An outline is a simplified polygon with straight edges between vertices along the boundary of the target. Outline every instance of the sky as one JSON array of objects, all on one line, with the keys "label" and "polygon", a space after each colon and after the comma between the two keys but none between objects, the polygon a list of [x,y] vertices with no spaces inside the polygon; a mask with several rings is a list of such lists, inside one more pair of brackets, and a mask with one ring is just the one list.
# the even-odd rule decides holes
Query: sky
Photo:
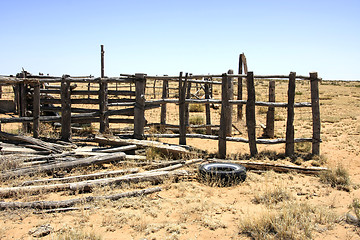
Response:
[{"label": "sky", "polygon": [[288,74],[293,71],[300,75],[307,75],[315,70],[322,79],[360,80],[360,0],[354,0],[267,0],[224,0],[218,1],[206,0],[136,0],[100,1],[64,0],[60,1],[26,0],[0,0],[0,75],[17,74],[22,68],[34,74],[41,73],[59,76],[69,74],[73,76],[100,75],[100,45],[104,44],[105,54],[105,76],[115,77],[122,73],[128,74],[143,73],[150,75],[178,75],[180,71],[196,74],[221,74],[232,68],[237,73],[239,53],[245,53],[249,71],[253,71],[255,75],[276,74]]}]

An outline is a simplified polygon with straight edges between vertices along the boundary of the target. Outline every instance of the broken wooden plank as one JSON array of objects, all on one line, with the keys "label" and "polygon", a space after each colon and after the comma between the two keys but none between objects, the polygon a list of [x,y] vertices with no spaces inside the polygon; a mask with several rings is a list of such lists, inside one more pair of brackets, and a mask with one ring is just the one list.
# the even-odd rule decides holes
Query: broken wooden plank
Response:
[{"label": "broken wooden plank", "polygon": [[77,204],[81,204],[96,201],[105,199],[106,200],[110,200],[115,201],[122,198],[130,197],[134,197],[141,196],[161,191],[162,190],[159,186],[154,188],[151,188],[133,191],[115,194],[110,195],[106,196],[88,196],[90,197],[72,199],[59,201],[45,201],[23,202],[0,202],[0,210],[11,209],[19,209],[23,208],[38,209],[48,209],[67,208],[71,207]]},{"label": "broken wooden plank", "polygon": [[47,173],[63,169],[71,169],[77,167],[81,167],[88,166],[96,164],[109,163],[107,162],[117,161],[125,159],[126,154],[121,152],[120,153],[106,154],[106,156],[95,156],[81,159],[73,161],[69,161],[57,163],[53,163],[45,165],[26,168],[17,169],[0,174],[0,179],[7,179],[13,177],[17,177],[27,175],[32,175],[36,173],[45,172]]},{"label": "broken wooden plank", "polygon": [[26,181],[21,184],[21,186],[28,186],[38,184],[45,184],[55,182],[65,182],[85,180],[89,180],[98,179],[104,177],[113,177],[119,175],[126,174],[130,174],[139,172],[139,168],[132,168],[128,169],[125,169],[110,171],[92,173],[92,174],[81,175],[71,176],[59,178],[41,179],[29,181]]},{"label": "broken wooden plank", "polygon": [[172,177],[183,176],[188,174],[188,172],[184,170],[177,170],[175,171],[152,171],[134,174],[126,175],[114,178],[108,178],[92,180],[70,183],[63,183],[47,185],[42,185],[28,186],[16,187],[0,188],[0,197],[10,197],[15,196],[19,194],[42,194],[48,192],[63,191],[70,190],[76,192],[91,191],[94,187],[99,186],[115,185],[123,183],[138,182],[148,181],[154,183],[158,183],[162,181],[165,177]]},{"label": "broken wooden plank", "polygon": [[92,151],[95,152],[106,153],[123,152],[129,151],[137,149],[137,145],[128,145],[126,146],[119,147],[113,148],[115,147],[109,148],[93,148]]},{"label": "broken wooden plank", "polygon": [[49,151],[56,153],[60,153],[64,150],[60,145],[56,145],[51,143],[45,142],[39,139],[33,138],[32,137],[16,135],[0,131],[0,137],[11,141],[24,142],[42,147],[48,150]]}]

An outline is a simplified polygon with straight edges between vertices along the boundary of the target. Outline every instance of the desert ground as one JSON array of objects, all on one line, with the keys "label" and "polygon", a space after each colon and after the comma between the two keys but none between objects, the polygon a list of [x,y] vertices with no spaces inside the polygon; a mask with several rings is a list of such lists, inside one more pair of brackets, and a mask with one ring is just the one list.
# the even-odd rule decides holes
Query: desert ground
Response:
[{"label": "desert ground", "polygon": [[[194,174],[176,179],[169,177],[155,187],[161,187],[162,191],[141,197],[125,198],[115,201],[104,200],[78,205],[79,210],[60,213],[45,213],[41,211],[28,209],[0,211],[0,239],[35,239],[33,230],[44,225],[50,225],[51,229],[50,233],[40,239],[360,239],[360,234],[355,211],[359,211],[360,205],[356,200],[360,198],[360,82],[327,82],[323,81],[320,85],[321,139],[320,156],[310,156],[311,144],[295,144],[296,153],[293,158],[284,158],[285,144],[273,145],[258,145],[259,155],[250,159],[248,145],[243,143],[228,143],[227,152],[227,161],[245,160],[306,166],[327,167],[329,171],[320,175],[306,175],[294,172],[282,173],[271,171],[247,171],[247,178],[242,184],[226,187],[220,187],[199,181],[196,173],[198,164],[184,168]],[[153,187],[150,182],[141,182],[107,187],[99,187],[88,193],[51,192],[38,195],[20,194],[11,198],[0,199],[0,201],[15,201],[62,200],[82,197],[103,195]],[[311,117],[311,108],[296,108],[295,113],[295,137],[311,137],[312,132]],[[214,140],[187,139],[187,145],[206,151],[208,156],[216,155],[218,142]],[[96,167],[88,167],[74,170],[66,174],[72,175],[133,167],[129,163],[123,164],[120,162]],[[286,110],[276,108],[275,137],[285,137]],[[297,81],[296,102],[310,101],[310,86],[308,82]],[[17,186],[25,181],[41,178],[49,178],[50,176],[38,175],[30,177],[21,177],[1,182],[0,187]],[[256,101],[267,101],[267,81],[257,80]],[[286,102],[287,82],[279,81],[276,86],[276,101]],[[266,108],[257,106],[257,137],[263,135],[260,123],[265,124]],[[233,136],[247,137],[245,121],[234,118],[234,124],[240,131],[233,130]],[[168,104],[167,122],[177,124],[177,105]],[[149,123],[159,121],[159,109],[147,110],[146,118]],[[147,155],[148,159],[167,161],[171,159],[149,151]],[[5,169],[5,164],[16,160],[16,156],[2,155],[0,165]],[[1,130],[14,133],[19,126],[15,124],[4,124]],[[220,108],[212,112],[212,124],[219,124]],[[178,139],[160,139],[160,141],[178,144]],[[191,117],[204,116],[204,112],[191,112]],[[94,124],[91,130],[96,133],[98,125]],[[352,222],[347,219],[349,214],[356,219]],[[43,135],[52,130],[44,127]],[[214,96],[220,98],[214,89]],[[120,124],[113,127],[120,128]]]}]

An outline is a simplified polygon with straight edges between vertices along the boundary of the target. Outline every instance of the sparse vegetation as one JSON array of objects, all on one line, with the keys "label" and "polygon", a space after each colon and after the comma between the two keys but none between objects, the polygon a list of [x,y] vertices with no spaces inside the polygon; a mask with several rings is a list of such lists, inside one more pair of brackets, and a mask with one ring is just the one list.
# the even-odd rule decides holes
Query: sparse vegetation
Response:
[{"label": "sparse vegetation", "polygon": [[204,124],[204,117],[202,116],[193,116],[189,117],[189,124],[194,125],[200,125]]},{"label": "sparse vegetation", "polygon": [[255,194],[253,201],[254,203],[259,204],[276,204],[280,202],[287,201],[291,199],[291,195],[285,187],[282,187],[277,185],[277,186],[274,187],[270,189],[267,189],[263,192],[261,192],[257,194]]},{"label": "sparse vegetation", "polygon": [[102,238],[94,233],[92,231],[91,233],[85,232],[79,229],[75,229],[68,227],[64,227],[57,233],[54,239],[59,240],[101,240]]},{"label": "sparse vegetation", "polygon": [[204,105],[200,104],[190,104],[189,107],[189,111],[192,112],[203,112],[204,110]]},{"label": "sparse vegetation", "polygon": [[324,171],[320,176],[320,180],[321,182],[326,184],[330,184],[331,187],[335,188],[335,187],[339,189],[340,190],[350,191],[350,179],[348,171],[341,165],[338,165],[335,169],[331,169],[328,171]]},{"label": "sparse vegetation", "polygon": [[263,210],[261,213],[257,213],[250,216],[242,217],[239,223],[240,234],[245,234],[255,239],[311,239],[313,231],[316,231],[318,225],[323,225],[328,228],[332,226],[337,220],[337,216],[328,209],[320,207],[315,207],[305,203],[288,203],[283,205],[281,209],[273,210],[275,209],[269,209]]}]

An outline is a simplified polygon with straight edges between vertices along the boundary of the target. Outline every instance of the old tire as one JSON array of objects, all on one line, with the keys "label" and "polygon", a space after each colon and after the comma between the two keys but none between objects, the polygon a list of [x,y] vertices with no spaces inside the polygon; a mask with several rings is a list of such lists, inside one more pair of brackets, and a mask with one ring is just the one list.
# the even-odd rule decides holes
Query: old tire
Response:
[{"label": "old tire", "polygon": [[246,180],[246,168],[242,165],[231,163],[210,163],[208,164],[204,164],[199,167],[199,175],[202,180],[213,185],[227,186],[237,184]]}]

